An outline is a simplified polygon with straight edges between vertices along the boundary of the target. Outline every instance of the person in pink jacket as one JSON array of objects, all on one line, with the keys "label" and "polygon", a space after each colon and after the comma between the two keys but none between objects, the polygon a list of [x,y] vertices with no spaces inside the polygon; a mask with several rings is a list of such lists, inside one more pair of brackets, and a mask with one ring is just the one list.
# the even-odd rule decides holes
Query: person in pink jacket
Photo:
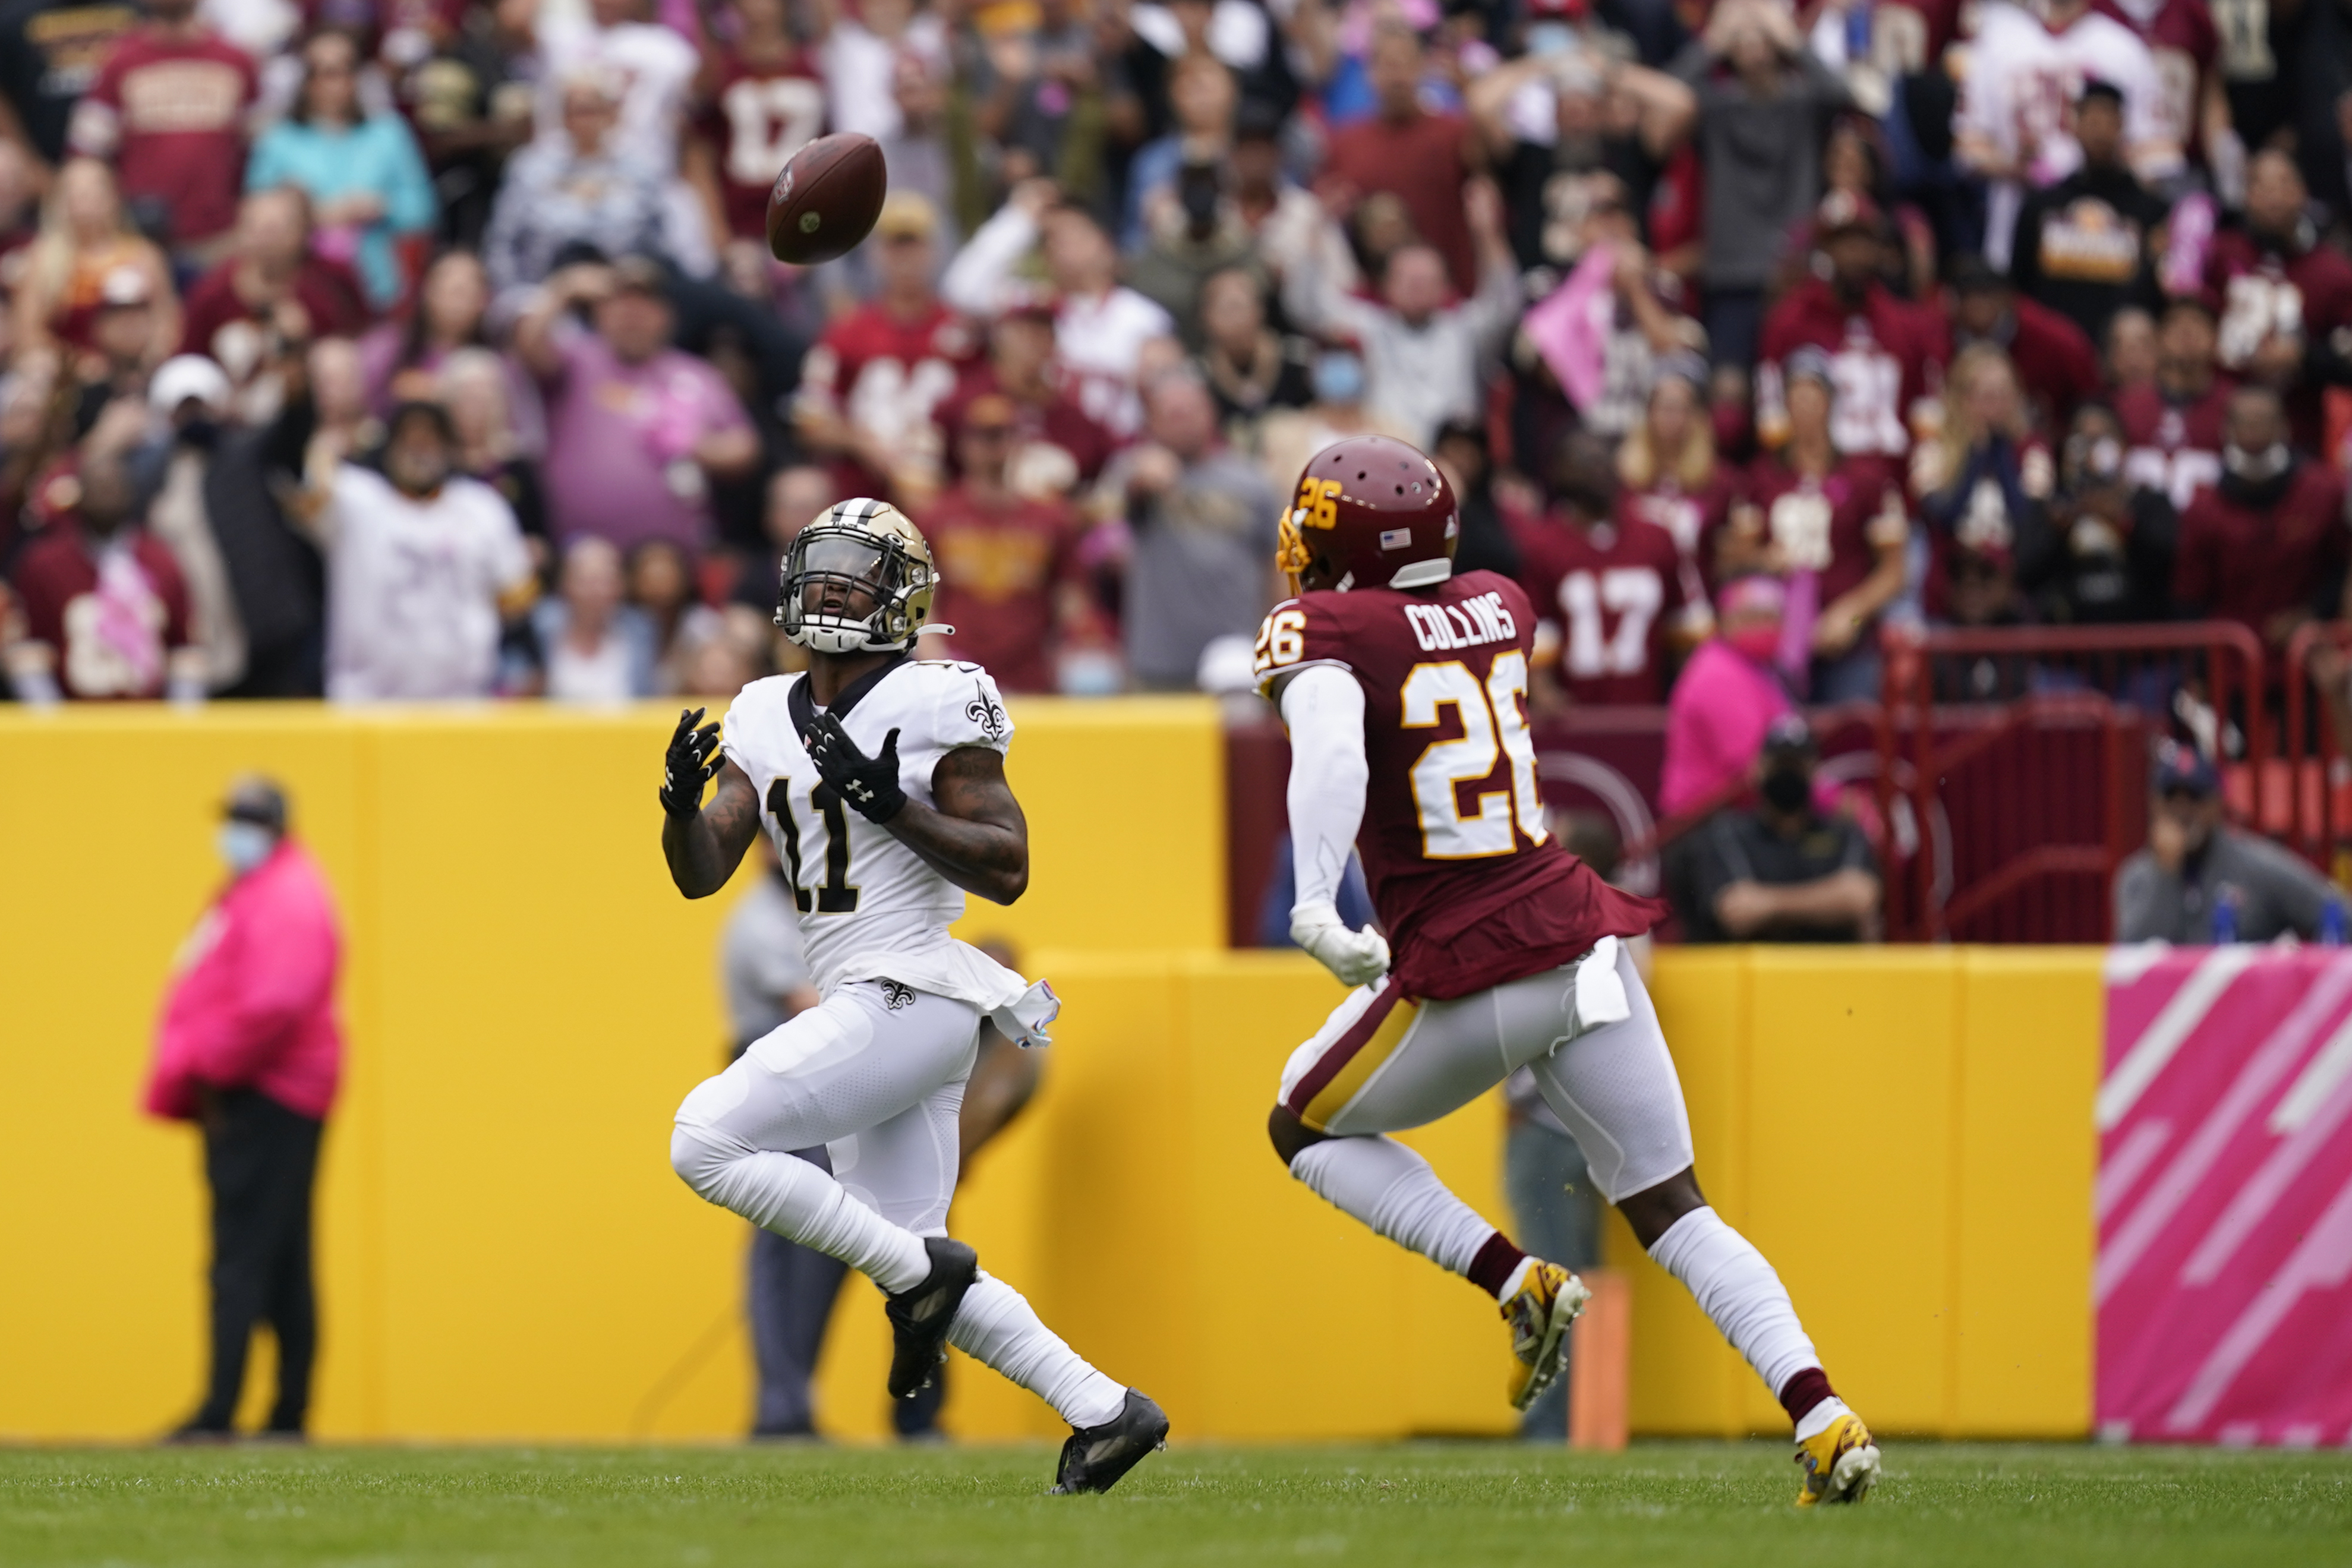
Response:
[{"label": "person in pink jacket", "polygon": [[283,790],[267,779],[248,779],[233,787],[216,841],[231,877],[184,946],[164,1002],[143,1107],[152,1115],[200,1124],[212,1201],[212,1324],[210,1383],[203,1406],[173,1436],[191,1442],[229,1437],[252,1330],[266,1319],[278,1347],[278,1396],[266,1426],[268,1434],[298,1437],[303,1430],[318,1329],[311,1259],[312,1191],[323,1124],[336,1092],[343,1045],[333,998],[341,946],[332,896],[315,862],[289,835]]},{"label": "person in pink jacket", "polygon": [[1719,632],[1695,652],[1678,677],[1670,697],[1659,797],[1660,814],[1673,818],[1700,808],[1748,777],[1772,722],[1793,707],[1775,662],[1781,638],[1786,591],[1777,579],[1760,575],[1740,578],[1726,585],[1718,596]]}]

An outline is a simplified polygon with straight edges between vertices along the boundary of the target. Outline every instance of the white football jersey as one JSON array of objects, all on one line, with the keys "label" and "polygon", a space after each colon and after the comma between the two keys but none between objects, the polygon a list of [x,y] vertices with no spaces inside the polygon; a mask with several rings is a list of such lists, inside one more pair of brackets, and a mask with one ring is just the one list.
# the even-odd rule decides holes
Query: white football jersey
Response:
[{"label": "white football jersey", "polygon": [[[965,894],[882,825],[874,823],[826,789],[800,737],[803,726],[821,709],[793,695],[808,677],[795,674],[761,679],[743,688],[722,721],[723,754],[749,777],[762,804],[762,818],[791,882],[810,967],[823,993],[853,980],[887,978],[991,1010],[1008,1005],[1024,990],[1027,982],[947,933],[965,909]],[[931,806],[933,770],[950,750],[969,746],[1007,752],[1013,729],[993,680],[976,664],[907,661],[888,667],[871,686],[845,691],[844,729],[868,758],[878,755],[890,730],[898,730],[898,782],[911,800]]]}]

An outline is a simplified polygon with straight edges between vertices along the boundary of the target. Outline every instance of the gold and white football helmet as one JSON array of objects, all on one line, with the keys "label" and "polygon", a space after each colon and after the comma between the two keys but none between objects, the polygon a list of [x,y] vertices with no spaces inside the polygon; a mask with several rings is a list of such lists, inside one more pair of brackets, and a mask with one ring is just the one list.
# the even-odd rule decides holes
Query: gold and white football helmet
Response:
[{"label": "gold and white football helmet", "polygon": [[[794,537],[782,560],[776,622],[793,643],[827,654],[908,648],[928,622],[938,581],[929,548],[919,530],[906,516],[886,502],[863,497],[835,504]],[[860,595],[871,600],[872,610],[860,617],[852,611]],[[824,608],[829,598],[837,608]]]}]

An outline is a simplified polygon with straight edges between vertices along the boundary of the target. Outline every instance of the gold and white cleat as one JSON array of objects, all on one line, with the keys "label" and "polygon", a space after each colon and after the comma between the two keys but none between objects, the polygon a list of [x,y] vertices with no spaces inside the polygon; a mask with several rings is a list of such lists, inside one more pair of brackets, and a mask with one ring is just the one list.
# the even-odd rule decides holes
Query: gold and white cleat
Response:
[{"label": "gold and white cleat", "polygon": [[1591,1298],[1591,1291],[1570,1270],[1541,1260],[1533,1260],[1517,1291],[1500,1304],[1501,1315],[1512,1331],[1514,1354],[1521,1364],[1514,1373],[1509,1391],[1513,1408],[1524,1411],[1558,1378],[1567,1364],[1569,1328]]},{"label": "gold and white cleat", "polygon": [[1820,1434],[1797,1443],[1796,1461],[1804,1470],[1804,1479],[1795,1504],[1799,1507],[1859,1502],[1879,1480],[1881,1454],[1863,1419],[1849,1410],[1836,1416]]}]

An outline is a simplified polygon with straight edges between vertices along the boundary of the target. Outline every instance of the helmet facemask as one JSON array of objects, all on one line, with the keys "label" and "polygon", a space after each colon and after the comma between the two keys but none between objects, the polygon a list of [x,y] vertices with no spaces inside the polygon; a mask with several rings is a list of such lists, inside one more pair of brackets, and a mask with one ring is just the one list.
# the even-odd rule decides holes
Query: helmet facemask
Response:
[{"label": "helmet facemask", "polygon": [[934,580],[929,563],[916,559],[897,536],[827,517],[795,536],[784,558],[776,622],[790,641],[817,652],[833,654],[905,649],[926,621]]}]

